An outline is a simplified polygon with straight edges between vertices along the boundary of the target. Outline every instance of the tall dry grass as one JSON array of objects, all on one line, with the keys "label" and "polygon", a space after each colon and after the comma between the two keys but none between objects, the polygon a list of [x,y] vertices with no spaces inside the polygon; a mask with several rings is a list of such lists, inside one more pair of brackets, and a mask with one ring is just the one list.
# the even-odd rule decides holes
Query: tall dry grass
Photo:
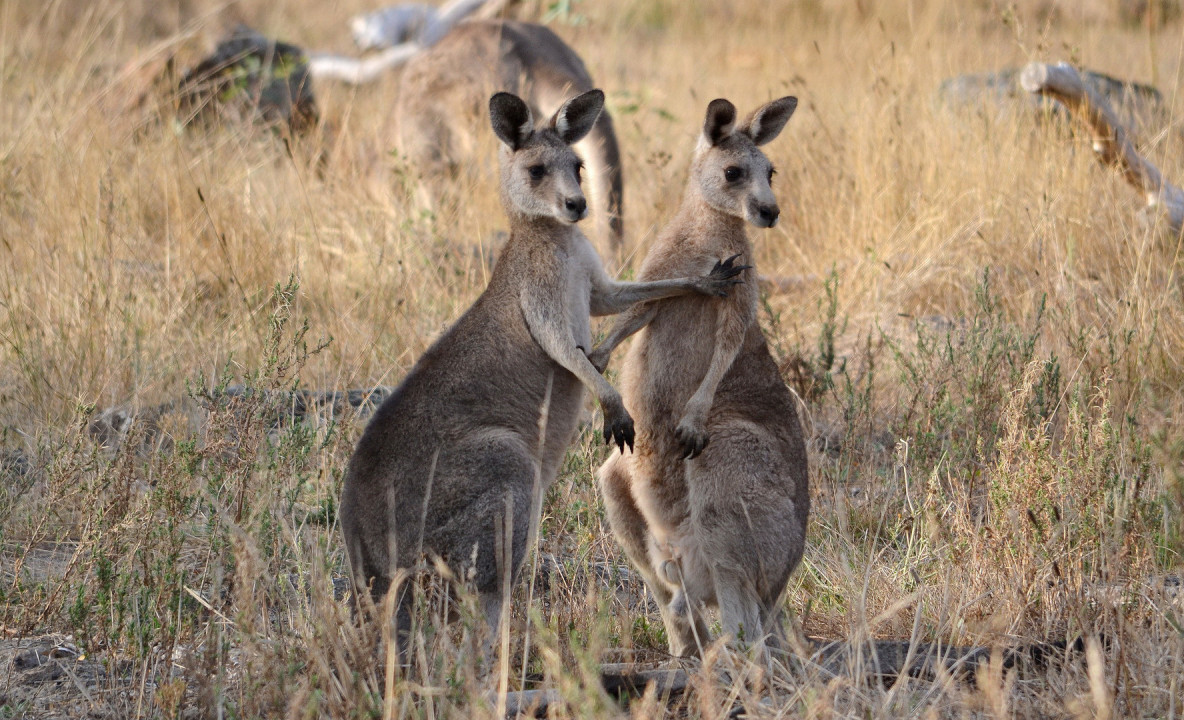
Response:
[{"label": "tall dry grass", "polygon": [[[1085,638],[1085,655],[1027,675],[990,663],[971,684],[951,677],[884,684],[799,666],[769,677],[740,657],[714,650],[704,665],[729,670],[731,683],[705,669],[680,714],[718,718],[740,702],[754,716],[1170,716],[1181,708],[1184,640],[1172,577],[1179,578],[1184,454],[1179,428],[1184,361],[1178,240],[1136,222],[1138,199],[1115,174],[1096,166],[1082,135],[1028,115],[948,108],[935,97],[946,76],[1059,58],[1161,87],[1169,113],[1141,144],[1169,178],[1184,178],[1178,111],[1184,27],[1172,2],[1139,21],[1124,2],[678,2],[674,0],[585,0],[554,26],[582,55],[607,93],[625,154],[626,218],[633,266],[677,201],[705,103],[726,95],[745,111],[782,93],[800,96],[799,113],[771,147],[784,222],[755,236],[760,271],[783,280],[761,317],[811,432],[814,509],[806,558],[786,594],[797,631],[822,637],[890,637],[986,646]],[[345,19],[369,2],[231,2],[0,3],[0,599],[7,654],[21,638],[62,632],[105,669],[86,683],[28,687],[18,672],[0,683],[0,714],[7,716],[474,716],[494,713],[478,664],[479,627],[426,622],[416,679],[386,678],[332,588],[346,571],[334,513],[342,471],[361,426],[348,415],[284,424],[268,390],[392,385],[485,285],[488,250],[506,226],[492,184],[493,146],[455,181],[422,176],[390,151],[394,81],[360,89],[317,86],[326,126],[288,148],[271,133],[239,127],[185,133],[152,105],[136,105],[141,66],[169,52],[190,63],[228,17],[309,47],[349,50]],[[560,690],[574,718],[622,714],[595,686],[596,665],[608,657],[656,657],[664,646],[661,625],[607,531],[591,475],[605,451],[585,430],[545,504],[539,547],[518,587],[506,666],[511,687],[540,682]],[[98,409],[170,404],[154,424],[134,422],[117,447],[98,446],[85,430]],[[638,718],[661,714],[661,702],[645,697],[628,711]],[[230,399],[214,391],[230,383],[256,390]]]}]

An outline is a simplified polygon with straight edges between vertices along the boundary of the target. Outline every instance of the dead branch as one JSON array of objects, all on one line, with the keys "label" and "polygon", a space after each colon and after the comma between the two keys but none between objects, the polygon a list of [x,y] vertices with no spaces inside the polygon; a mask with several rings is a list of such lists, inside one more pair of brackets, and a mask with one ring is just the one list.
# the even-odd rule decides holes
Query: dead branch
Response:
[{"label": "dead branch", "polygon": [[[877,640],[861,643],[810,638],[801,650],[806,653],[792,661],[802,670],[829,680],[836,677],[859,675],[887,680],[905,676],[929,679],[945,675],[969,681],[975,677],[978,668],[992,662],[992,655],[996,655],[1004,668],[1025,667],[1033,669],[1045,668],[1071,657],[1079,657],[1084,648],[1083,640],[1032,643],[1015,647],[959,646],[891,640]],[[642,696],[652,684],[658,699],[667,702],[689,690],[695,665],[681,666],[668,662],[664,665],[621,663],[601,665],[600,684],[606,693],[620,700]],[[506,717],[547,717],[550,709],[564,707],[562,696],[555,689],[535,689],[508,693],[506,699]],[[738,705],[733,708],[732,717],[743,713],[743,708]]]},{"label": "dead branch", "polygon": [[1158,168],[1139,154],[1114,111],[1106,101],[1084,84],[1076,69],[1066,63],[1054,64],[1030,63],[1022,71],[1020,82],[1025,91],[1051,97],[1060,102],[1075,116],[1082,120],[1091,133],[1093,150],[1101,164],[1118,168],[1128,182],[1145,197],[1147,209],[1152,212],[1162,212],[1172,232],[1178,234],[1184,226],[1184,190],[1164,180]]},{"label": "dead branch", "polygon": [[314,78],[339,80],[350,84],[357,85],[371,82],[390,70],[405,63],[424,49],[419,43],[412,41],[386,48],[370,57],[361,59],[327,54],[310,54],[309,71]]},{"label": "dead branch", "polygon": [[310,54],[309,70],[312,77],[338,80],[356,85],[372,82],[390,70],[401,66],[438,42],[460,21],[471,15],[481,18],[495,17],[504,8],[507,0],[451,0],[437,10],[433,9],[423,20],[422,26],[413,30],[397,24],[391,27],[382,27],[380,11],[355,18],[353,22],[364,26],[372,23],[376,27],[368,31],[376,35],[367,42],[383,49],[369,57],[356,58],[325,53]]},{"label": "dead branch", "polygon": [[[619,699],[644,695],[649,686],[653,685],[657,698],[666,700],[683,693],[689,687],[690,677],[686,670],[678,668],[642,667],[627,663],[602,665],[600,672],[600,681],[605,692]],[[511,718],[526,715],[530,717],[548,717],[549,708],[563,707],[564,702],[558,691],[551,689],[535,689],[508,693],[506,699],[506,717]]]}]

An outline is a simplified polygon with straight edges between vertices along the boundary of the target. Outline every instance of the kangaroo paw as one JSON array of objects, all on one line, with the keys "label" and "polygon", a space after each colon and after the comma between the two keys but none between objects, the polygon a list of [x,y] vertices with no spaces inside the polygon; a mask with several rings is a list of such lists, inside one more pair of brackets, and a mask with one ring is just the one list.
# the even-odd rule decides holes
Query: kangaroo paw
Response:
[{"label": "kangaroo paw", "polygon": [[682,450],[684,459],[691,459],[699,456],[709,443],[709,436],[703,424],[689,418],[684,418],[675,429],[675,438]]},{"label": "kangaroo paw", "polygon": [[604,413],[604,424],[603,433],[606,444],[616,444],[623,454],[626,444],[633,451],[635,434],[633,420],[623,406],[617,407],[609,407],[601,406]]},{"label": "kangaroo paw", "polygon": [[726,298],[728,289],[737,284],[742,284],[743,280],[739,277],[742,272],[753,267],[749,265],[735,265],[735,260],[741,256],[738,254],[717,262],[707,277],[716,295]]},{"label": "kangaroo paw", "polygon": [[585,353],[589,360],[597,371],[603,374],[608,364],[611,357],[611,352],[606,350],[601,346]]}]

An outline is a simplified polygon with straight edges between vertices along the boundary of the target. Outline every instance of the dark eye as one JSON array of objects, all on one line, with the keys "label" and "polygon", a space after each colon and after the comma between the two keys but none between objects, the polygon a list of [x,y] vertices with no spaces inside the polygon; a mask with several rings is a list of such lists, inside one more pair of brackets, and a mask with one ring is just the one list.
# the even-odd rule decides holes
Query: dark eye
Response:
[{"label": "dark eye", "polygon": [[574,171],[578,183],[582,180],[582,176],[583,162],[576,162],[574,166]]},{"label": "dark eye", "polygon": [[725,169],[724,173],[726,182],[736,182],[743,178],[744,174],[744,169],[736,166],[732,166]]},{"label": "dark eye", "polygon": [[535,180],[541,180],[546,174],[546,167],[542,164],[529,166],[528,171],[531,178]]},{"label": "dark eye", "polygon": [[771,185],[773,177],[776,173],[775,169],[774,169],[770,167],[770,168],[768,172],[768,181]]}]

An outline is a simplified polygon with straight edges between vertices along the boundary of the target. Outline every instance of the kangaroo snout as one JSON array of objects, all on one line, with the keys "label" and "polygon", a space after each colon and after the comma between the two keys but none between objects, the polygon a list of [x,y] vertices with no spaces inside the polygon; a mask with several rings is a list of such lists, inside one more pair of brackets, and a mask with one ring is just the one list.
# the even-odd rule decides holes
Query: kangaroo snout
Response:
[{"label": "kangaroo snout", "polygon": [[568,216],[569,222],[576,222],[586,217],[588,213],[586,199],[582,196],[577,197],[569,197],[564,200],[564,208]]},{"label": "kangaroo snout", "polygon": [[780,212],[778,206],[774,204],[753,203],[750,207],[749,220],[758,227],[767,228],[772,228],[777,224]]}]

